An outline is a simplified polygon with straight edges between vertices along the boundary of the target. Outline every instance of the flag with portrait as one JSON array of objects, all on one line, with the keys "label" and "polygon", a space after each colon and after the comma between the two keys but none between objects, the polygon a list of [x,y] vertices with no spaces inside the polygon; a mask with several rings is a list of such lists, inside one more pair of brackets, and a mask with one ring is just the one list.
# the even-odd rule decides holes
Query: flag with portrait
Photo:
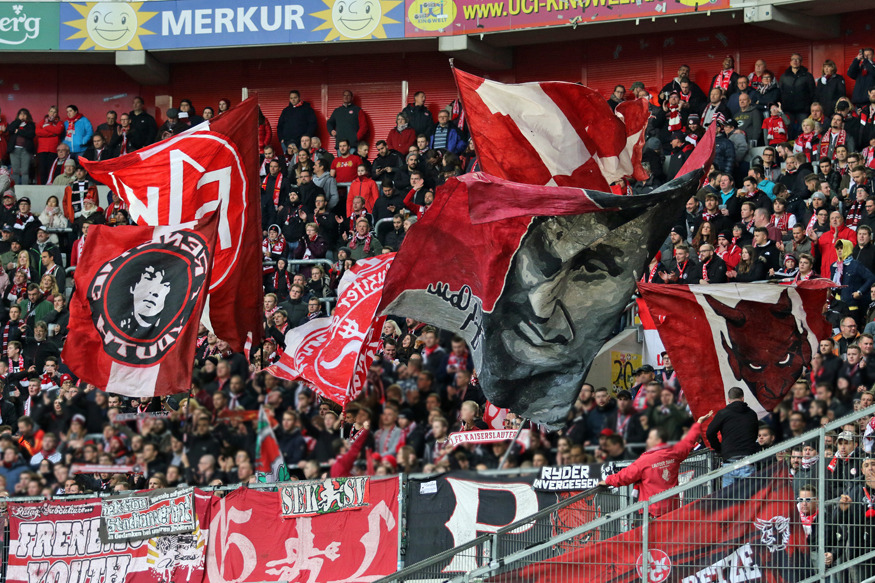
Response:
[{"label": "flag with portrait", "polygon": [[74,374],[85,382],[116,393],[134,397],[163,395],[186,391],[190,386],[198,326],[209,284],[216,244],[218,215],[212,214],[205,218],[175,227],[116,226],[95,225],[90,229],[76,275],[77,288],[71,300],[69,334],[61,357]]}]

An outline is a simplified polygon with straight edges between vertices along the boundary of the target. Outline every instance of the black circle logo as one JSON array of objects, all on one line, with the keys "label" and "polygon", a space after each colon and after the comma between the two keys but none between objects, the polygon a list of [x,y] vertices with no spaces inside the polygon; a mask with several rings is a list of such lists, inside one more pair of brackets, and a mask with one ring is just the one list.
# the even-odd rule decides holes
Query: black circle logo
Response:
[{"label": "black circle logo", "polygon": [[205,238],[192,231],[178,231],[160,235],[156,240],[142,244],[103,264],[90,283],[87,294],[92,312],[92,320],[103,341],[104,350],[113,360],[132,366],[150,366],[163,360],[190,319],[205,286],[210,264],[208,247]]}]

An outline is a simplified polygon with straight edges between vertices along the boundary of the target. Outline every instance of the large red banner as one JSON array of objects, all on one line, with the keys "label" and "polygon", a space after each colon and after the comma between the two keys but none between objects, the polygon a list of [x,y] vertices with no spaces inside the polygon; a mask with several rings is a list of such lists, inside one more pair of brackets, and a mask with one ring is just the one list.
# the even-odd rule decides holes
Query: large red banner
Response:
[{"label": "large red banner", "polygon": [[188,583],[199,583],[204,581],[206,534],[202,527],[209,522],[210,501],[211,495],[198,491],[195,495],[198,528],[191,534],[160,536],[141,541],[102,544],[99,533],[101,509],[101,501],[97,498],[72,501],[57,501],[23,504],[9,503],[10,536],[7,583],[72,583],[87,582],[144,583],[163,583],[167,581],[184,581]]},{"label": "large red banner", "polygon": [[358,583],[374,581],[395,572],[397,566],[398,538],[398,482],[395,478],[370,482],[370,506],[319,516],[282,519],[280,494],[276,492],[265,492],[240,488],[223,499],[214,499],[207,546],[207,576],[209,583],[241,583],[266,581]]},{"label": "large red banner", "polygon": [[259,186],[257,182],[257,103],[253,97],[227,112],[177,135],[127,155],[102,162],[83,162],[91,175],[108,186],[129,204],[131,217],[137,224],[147,226],[174,226],[214,213],[219,215],[217,252],[210,285],[207,312],[215,333],[239,352],[243,351],[247,333],[252,331],[254,344],[258,345],[262,331],[261,227]]}]

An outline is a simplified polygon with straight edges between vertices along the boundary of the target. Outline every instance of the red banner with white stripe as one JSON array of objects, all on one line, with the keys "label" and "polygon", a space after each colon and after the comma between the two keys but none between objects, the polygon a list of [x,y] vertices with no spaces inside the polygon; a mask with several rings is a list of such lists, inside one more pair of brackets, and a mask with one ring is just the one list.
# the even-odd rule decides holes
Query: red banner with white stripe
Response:
[{"label": "red banner with white stripe", "polygon": [[725,406],[728,389],[739,386],[745,393],[745,401],[761,418],[780,403],[817,350],[819,340],[831,335],[831,328],[821,314],[828,289],[834,285],[830,280],[816,279],[792,286],[768,284],[672,285],[638,283],[638,287],[682,385],[694,418]]},{"label": "red banner with white stripe", "polygon": [[468,122],[482,168],[485,172],[509,181],[540,185],[576,186],[608,191],[611,184],[627,177],[646,178],[640,165],[646,125],[650,115],[647,101],[642,99],[624,102],[618,106],[615,114],[600,93],[585,86],[566,82],[540,82],[517,84],[505,84],[479,77],[454,69],[455,78],[468,116]]},{"label": "red banner with white stripe", "polygon": [[370,365],[375,358],[385,316],[376,317],[387,273],[395,257],[395,252],[356,262],[355,266],[343,276],[338,291],[338,301],[333,317],[315,319],[289,331],[286,336],[286,349],[277,363],[266,369],[268,373],[282,379],[308,382],[320,395],[342,405],[355,398],[364,386]]},{"label": "red banner with white stripe", "polygon": [[229,343],[234,351],[242,352],[247,333],[252,332],[256,346],[261,342],[263,312],[260,191],[257,179],[257,99],[251,98],[233,108],[180,134],[121,157],[101,162],[81,161],[92,176],[107,185],[127,203],[133,220],[143,226],[176,225],[214,214],[218,215],[218,247],[206,310],[209,321],[216,335]]}]

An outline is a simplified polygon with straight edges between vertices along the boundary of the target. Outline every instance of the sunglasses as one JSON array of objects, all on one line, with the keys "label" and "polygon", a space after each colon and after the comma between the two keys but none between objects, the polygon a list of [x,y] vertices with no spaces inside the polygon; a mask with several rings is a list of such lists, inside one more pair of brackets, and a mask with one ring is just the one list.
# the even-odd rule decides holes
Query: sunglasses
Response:
[{"label": "sunglasses", "polygon": [[797,502],[810,502],[816,499],[815,497],[798,497],[797,500]]}]

